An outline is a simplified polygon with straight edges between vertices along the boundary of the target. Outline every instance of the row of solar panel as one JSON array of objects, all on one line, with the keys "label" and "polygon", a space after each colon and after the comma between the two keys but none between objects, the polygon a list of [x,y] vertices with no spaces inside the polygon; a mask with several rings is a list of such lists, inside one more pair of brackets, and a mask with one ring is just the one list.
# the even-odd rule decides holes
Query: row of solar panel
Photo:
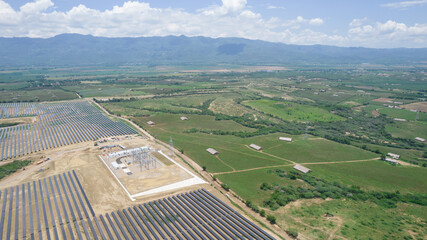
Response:
[{"label": "row of solar panel", "polygon": [[0,191],[1,207],[0,230],[0,239],[10,239],[13,233],[13,239],[97,239],[154,239],[158,240],[164,239],[274,239],[274,238],[207,191],[203,189],[150,202],[105,214],[96,217],[87,197],[75,172],[74,171],[47,178],[35,182],[25,184]]},{"label": "row of solar panel", "polygon": [[[77,102],[79,103],[51,104],[55,106],[52,114],[50,111],[45,110],[45,114],[39,116],[41,121],[35,123],[4,128],[0,128],[0,160],[17,157],[31,153],[47,149],[96,139],[105,137],[138,133],[134,129],[121,122],[115,122],[103,115],[94,107],[86,102]],[[42,106],[41,110],[47,106]]]},{"label": "row of solar panel", "polygon": [[103,239],[181,239],[261,239],[274,239],[270,235],[238,213],[204,189],[174,196],[113,212],[100,217],[102,225],[94,235],[98,235]]},{"label": "row of solar panel", "polygon": [[32,116],[36,115],[37,111],[36,106],[36,104],[32,103],[2,103],[4,104],[0,104],[0,119],[7,118],[23,117]]},{"label": "row of solar panel", "polygon": [[[75,239],[74,236],[81,232],[80,225],[86,228],[85,221],[95,216],[94,212],[75,172],[76,171],[61,174],[9,188],[0,193],[1,200],[0,235],[0,239],[10,239],[13,233],[13,239],[51,239],[53,234],[53,239]],[[68,227],[69,233],[64,229]]]}]

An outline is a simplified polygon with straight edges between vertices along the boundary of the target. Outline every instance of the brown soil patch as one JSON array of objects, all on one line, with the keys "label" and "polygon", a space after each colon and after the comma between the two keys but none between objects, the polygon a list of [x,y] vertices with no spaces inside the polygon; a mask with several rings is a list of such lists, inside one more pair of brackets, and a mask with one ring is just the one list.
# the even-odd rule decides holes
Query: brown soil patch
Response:
[{"label": "brown soil patch", "polygon": [[414,103],[403,105],[400,107],[410,110],[418,110],[418,109],[422,112],[427,112],[427,102],[418,102]]},{"label": "brown soil patch", "polygon": [[372,113],[373,116],[376,117],[380,116],[380,114],[377,110],[373,110]]},{"label": "brown soil patch", "polygon": [[0,124],[3,123],[18,123],[19,125],[26,124],[34,123],[38,121],[39,120],[38,117],[34,116],[32,117],[26,117],[12,118],[0,119]]}]

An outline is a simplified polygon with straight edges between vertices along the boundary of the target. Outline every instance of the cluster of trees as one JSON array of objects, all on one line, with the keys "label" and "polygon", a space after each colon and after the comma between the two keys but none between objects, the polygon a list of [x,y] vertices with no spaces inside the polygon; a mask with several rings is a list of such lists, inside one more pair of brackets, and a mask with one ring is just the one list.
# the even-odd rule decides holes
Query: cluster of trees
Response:
[{"label": "cluster of trees", "polygon": [[418,193],[414,194],[409,193],[404,195],[398,191],[394,192],[376,191],[363,191],[359,186],[349,186],[336,182],[331,182],[308,175],[299,173],[294,171],[286,172],[277,168],[276,170],[270,172],[279,176],[282,177],[294,180],[300,179],[307,183],[308,187],[282,186],[274,185],[267,183],[262,183],[259,189],[266,191],[273,191],[268,199],[264,200],[263,205],[273,210],[278,208],[298,199],[327,198],[339,199],[346,198],[361,201],[371,201],[381,206],[388,208],[395,208],[397,203],[402,202],[412,203],[424,206],[427,206],[427,194]]}]

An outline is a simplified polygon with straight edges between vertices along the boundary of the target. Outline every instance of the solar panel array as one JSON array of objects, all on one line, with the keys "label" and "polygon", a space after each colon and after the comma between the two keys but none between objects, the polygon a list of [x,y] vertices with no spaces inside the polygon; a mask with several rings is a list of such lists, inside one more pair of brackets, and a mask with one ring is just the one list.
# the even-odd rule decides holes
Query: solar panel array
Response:
[{"label": "solar panel array", "polygon": [[0,192],[1,215],[0,220],[0,239],[72,239],[84,232],[88,225],[92,230],[94,227],[90,219],[94,219],[95,214],[81,185],[76,173],[72,171],[16,186],[5,189]]},{"label": "solar panel array", "polygon": [[216,239],[274,239],[274,238],[207,191],[203,189],[184,193],[105,214],[96,216],[80,183],[76,173],[72,171],[6,189],[0,192],[0,207],[1,211],[0,226],[0,239],[151,239]]},{"label": "solar panel array", "polygon": [[96,139],[105,137],[132,134],[138,133],[123,122],[115,122],[104,115],[96,108],[86,101],[79,101],[77,102],[53,103],[40,104],[34,103],[10,103],[0,104],[0,119],[5,118],[27,117],[38,116],[39,121],[29,124],[0,128],[0,160],[22,156],[31,153],[43,150]]}]

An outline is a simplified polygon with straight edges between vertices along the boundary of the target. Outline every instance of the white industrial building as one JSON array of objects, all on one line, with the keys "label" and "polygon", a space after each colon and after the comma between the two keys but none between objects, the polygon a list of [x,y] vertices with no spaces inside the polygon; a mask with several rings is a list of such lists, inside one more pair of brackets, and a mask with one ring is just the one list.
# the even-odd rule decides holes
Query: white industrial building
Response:
[{"label": "white industrial building", "polygon": [[249,146],[254,149],[258,151],[263,149],[262,148],[262,147],[259,146],[255,144],[250,144]]},{"label": "white industrial building", "polygon": [[279,137],[279,140],[291,142],[292,140],[292,138],[286,137]]}]

